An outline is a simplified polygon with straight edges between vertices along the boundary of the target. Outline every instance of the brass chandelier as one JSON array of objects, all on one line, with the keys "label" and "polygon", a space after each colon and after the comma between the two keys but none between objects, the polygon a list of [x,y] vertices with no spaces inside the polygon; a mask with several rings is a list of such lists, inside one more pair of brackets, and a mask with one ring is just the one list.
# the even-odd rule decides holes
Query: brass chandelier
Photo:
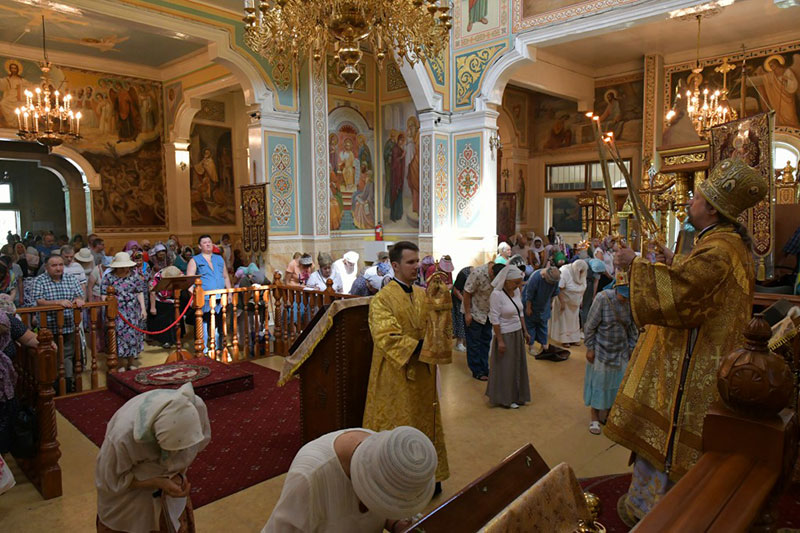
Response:
[{"label": "brass chandelier", "polygon": [[41,86],[36,88],[32,91],[27,88],[24,92],[26,104],[14,110],[18,121],[18,136],[24,141],[35,141],[45,146],[49,149],[62,144],[65,140],[79,140],[81,112],[74,113],[71,107],[72,96],[67,92],[63,93],[54,87],[49,75],[52,66],[47,57],[46,44],[45,21],[42,16],[43,61],[40,65],[42,76]]},{"label": "brass chandelier", "polygon": [[357,67],[362,58],[362,44],[370,44],[380,70],[388,54],[395,51],[401,64],[405,60],[412,65],[429,57],[438,57],[447,46],[452,25],[449,0],[245,0],[245,41],[247,46],[273,64],[290,62],[295,65],[301,63],[310,53],[315,61],[322,61],[331,45],[339,67],[339,75],[351,93],[361,76]]},{"label": "brass chandelier", "polygon": [[727,76],[735,67],[729,63],[727,58],[714,70],[723,75],[723,87],[719,89],[711,87],[707,84],[701,88],[703,80],[702,72],[703,68],[700,61],[700,36],[702,18],[718,13],[718,10],[709,10],[704,12],[690,14],[697,20],[697,45],[695,66],[688,78],[689,89],[682,95],[678,92],[672,108],[668,111],[665,117],[668,125],[678,114],[677,110],[681,97],[686,98],[686,110],[695,130],[700,137],[706,139],[709,128],[737,119],[737,113],[730,105],[728,99]]}]

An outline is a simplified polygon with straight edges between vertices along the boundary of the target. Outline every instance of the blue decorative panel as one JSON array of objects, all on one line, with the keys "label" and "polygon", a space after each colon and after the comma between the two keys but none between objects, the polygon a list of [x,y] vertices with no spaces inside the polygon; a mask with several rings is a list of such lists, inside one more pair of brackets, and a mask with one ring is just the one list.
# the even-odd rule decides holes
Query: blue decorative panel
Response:
[{"label": "blue decorative panel", "polygon": [[454,171],[454,203],[456,226],[460,229],[471,228],[479,218],[480,212],[479,196],[482,184],[481,134],[471,134],[462,136],[457,136],[455,140]]},{"label": "blue decorative panel", "polygon": [[267,160],[269,191],[270,231],[277,233],[297,233],[297,182],[295,169],[296,145],[296,137],[292,135],[267,133]]}]

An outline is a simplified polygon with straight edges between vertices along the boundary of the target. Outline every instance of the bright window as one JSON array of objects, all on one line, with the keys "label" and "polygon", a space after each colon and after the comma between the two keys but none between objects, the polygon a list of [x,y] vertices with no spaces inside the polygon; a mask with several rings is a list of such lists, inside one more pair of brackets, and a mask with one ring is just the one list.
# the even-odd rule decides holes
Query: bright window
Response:
[{"label": "bright window", "polygon": [[783,142],[777,141],[772,145],[774,146],[773,167],[777,170],[785,168],[787,161],[796,169],[798,168],[798,160],[800,160],[800,151],[790,144]]},{"label": "bright window", "polygon": [[0,236],[5,237],[9,231],[13,234],[19,234],[19,212],[15,210],[0,210]]},{"label": "bright window", "polygon": [[11,184],[0,184],[0,204],[8,204],[12,202]]}]

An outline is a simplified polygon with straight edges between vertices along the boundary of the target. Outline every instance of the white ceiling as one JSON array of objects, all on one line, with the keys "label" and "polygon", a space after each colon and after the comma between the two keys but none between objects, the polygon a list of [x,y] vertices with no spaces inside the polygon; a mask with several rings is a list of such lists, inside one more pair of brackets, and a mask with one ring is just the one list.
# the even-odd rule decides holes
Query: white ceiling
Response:
[{"label": "white ceiling", "polygon": [[[697,35],[697,23],[693,20],[671,20],[665,15],[663,19],[624,29],[612,30],[604,34],[549,46],[541,47],[548,55],[557,57],[574,65],[597,72],[614,66],[642,60],[644,55],[656,53],[664,55],[667,63],[694,59]],[[709,49],[725,44],[731,53],[738,51],[743,44],[749,48],[762,45],[766,42],[777,43],[781,37],[795,40],[800,38],[800,7],[777,8],[772,0],[738,0],[733,4],[726,7],[718,14],[702,20],[701,52],[706,51],[713,56],[726,51],[710,52]]]}]

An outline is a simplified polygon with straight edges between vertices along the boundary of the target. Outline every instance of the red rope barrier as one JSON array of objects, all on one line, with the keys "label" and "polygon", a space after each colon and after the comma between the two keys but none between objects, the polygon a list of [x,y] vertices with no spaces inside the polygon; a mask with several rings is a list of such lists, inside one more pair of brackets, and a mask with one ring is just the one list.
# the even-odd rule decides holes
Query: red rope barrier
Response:
[{"label": "red rope barrier", "polygon": [[171,324],[167,327],[159,331],[153,332],[147,331],[139,328],[128,321],[118,309],[118,317],[126,324],[135,330],[142,333],[149,335],[157,335],[165,332],[169,330],[175,326],[184,316],[192,305],[193,301],[191,297],[183,311],[177,319]]}]

